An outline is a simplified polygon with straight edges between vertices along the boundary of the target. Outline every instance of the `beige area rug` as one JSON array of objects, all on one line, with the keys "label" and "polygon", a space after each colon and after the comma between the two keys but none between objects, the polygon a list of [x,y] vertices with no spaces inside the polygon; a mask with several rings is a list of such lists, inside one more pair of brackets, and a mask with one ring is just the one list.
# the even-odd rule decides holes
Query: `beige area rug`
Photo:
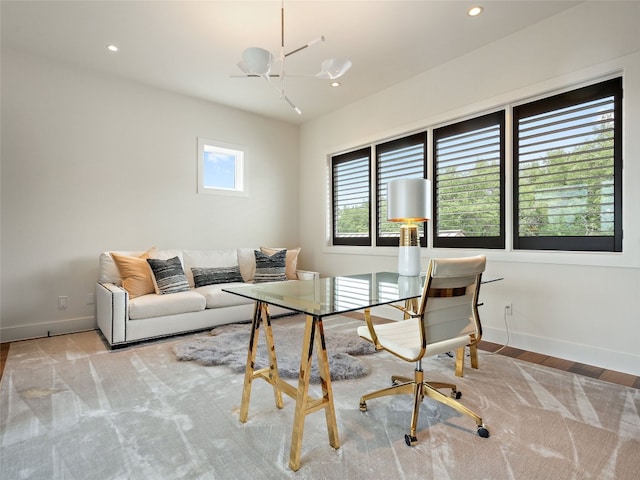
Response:
[{"label": "beige area rug", "polygon": [[[478,479],[636,479],[640,470],[640,391],[480,351],[480,370],[466,369],[464,379],[456,379],[463,394],[461,401],[482,415],[492,437],[479,438],[473,421],[426,399],[419,420],[418,445],[407,448],[403,438],[409,423],[410,398],[392,397],[370,400],[366,414],[358,412],[359,395],[389,384],[391,373],[410,373],[410,368],[384,353],[361,357],[371,368],[369,377],[333,383],[341,449],[330,448],[322,411],[306,417],[301,469],[294,473],[287,468],[294,408],[293,400],[285,396],[285,409],[275,409],[271,387],[260,380],[254,384],[248,422],[242,425],[237,418],[244,376],[224,367],[204,367],[192,362],[178,362],[172,349],[182,338],[151,343],[108,352],[96,331],[11,344],[0,388],[0,479],[230,479]],[[454,360],[445,356],[424,362],[428,378],[445,381],[453,379]],[[353,331],[361,322],[341,316],[326,320],[326,329]]]}]

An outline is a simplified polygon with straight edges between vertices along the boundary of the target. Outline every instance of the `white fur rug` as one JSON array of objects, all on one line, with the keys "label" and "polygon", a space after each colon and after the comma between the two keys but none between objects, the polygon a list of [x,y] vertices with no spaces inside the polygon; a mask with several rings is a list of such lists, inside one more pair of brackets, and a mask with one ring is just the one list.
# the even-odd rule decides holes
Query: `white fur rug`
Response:
[{"label": "white fur rug", "polygon": [[[251,324],[233,324],[215,328],[206,336],[179,343],[173,347],[179,361],[193,361],[204,366],[226,365],[236,372],[244,372],[247,359],[247,351],[251,327]],[[369,374],[369,367],[355,356],[376,353],[371,343],[361,339],[353,328],[346,331],[330,331],[325,330],[325,340],[328,353],[331,377],[333,381],[364,377]],[[272,327],[280,377],[292,379],[299,378],[301,347],[304,329],[304,320],[302,316],[298,322],[293,324],[289,318],[285,324],[279,324],[278,320],[272,321]],[[268,356],[263,329],[261,328],[256,359],[256,368],[268,367]],[[320,381],[317,365],[317,357],[314,356],[311,374],[311,382],[316,383]]]}]

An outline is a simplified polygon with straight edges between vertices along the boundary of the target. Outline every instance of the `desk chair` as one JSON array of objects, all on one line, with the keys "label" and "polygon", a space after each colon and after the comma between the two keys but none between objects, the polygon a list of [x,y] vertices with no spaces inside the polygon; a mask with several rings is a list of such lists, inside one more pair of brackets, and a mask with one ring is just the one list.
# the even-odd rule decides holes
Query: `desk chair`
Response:
[{"label": "desk chair", "polygon": [[[405,441],[409,447],[416,443],[416,428],[420,405],[425,395],[476,420],[478,436],[489,437],[489,432],[483,424],[482,418],[458,402],[461,395],[454,384],[428,382],[423,379],[422,358],[459,350],[472,343],[480,341],[481,329],[477,306],[481,277],[486,265],[486,257],[481,255],[473,257],[445,259],[431,259],[417,311],[406,311],[407,319],[373,326],[369,313],[365,312],[366,325],[358,328],[358,334],[375,345],[377,350],[385,350],[407,362],[415,362],[414,379],[393,375],[391,387],[361,396],[360,407],[361,412],[367,411],[367,400],[379,397],[398,394],[411,394],[414,398],[414,403],[409,434],[405,435]],[[451,389],[451,395],[447,396],[440,392],[441,389]]]},{"label": "desk chair", "polygon": [[[451,352],[446,352],[447,355],[453,358],[455,354],[455,375],[459,377],[463,377],[466,348],[464,347],[469,347],[470,366],[475,369],[479,369],[478,354],[478,350],[477,346],[480,341],[482,332],[481,323],[478,321],[478,328],[479,336],[473,333],[469,335],[469,343],[465,346],[459,347],[453,355]],[[405,320],[412,317],[417,309],[417,301],[414,299],[405,302],[404,306],[397,304],[390,304],[390,306],[402,311],[403,311]],[[432,289],[431,295],[437,296],[438,289]],[[448,290],[444,288],[444,295],[448,295]],[[468,321],[474,321],[471,316]]]}]

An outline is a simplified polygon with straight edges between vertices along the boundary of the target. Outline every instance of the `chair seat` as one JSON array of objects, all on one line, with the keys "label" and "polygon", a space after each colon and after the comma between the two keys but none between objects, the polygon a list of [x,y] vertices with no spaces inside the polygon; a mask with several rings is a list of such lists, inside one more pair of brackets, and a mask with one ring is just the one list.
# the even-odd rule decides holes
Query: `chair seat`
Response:
[{"label": "chair seat", "polygon": [[[375,325],[375,330],[379,342],[385,349],[390,351],[401,357],[413,360],[419,357],[421,347],[420,336],[420,317],[410,319]],[[453,351],[470,343],[470,335],[463,335],[427,345],[427,351],[426,355],[433,356]],[[367,326],[361,326],[356,330],[359,336],[369,341],[373,341]]]}]

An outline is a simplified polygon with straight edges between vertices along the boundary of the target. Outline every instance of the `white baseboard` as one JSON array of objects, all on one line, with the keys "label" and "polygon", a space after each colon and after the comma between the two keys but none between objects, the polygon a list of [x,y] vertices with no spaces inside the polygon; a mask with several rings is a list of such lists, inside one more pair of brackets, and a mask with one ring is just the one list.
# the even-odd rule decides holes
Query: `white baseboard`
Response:
[{"label": "white baseboard", "polygon": [[35,324],[12,326],[0,328],[0,342],[8,342],[37,338],[78,332],[97,329],[97,324],[94,316],[89,317],[82,317],[51,322],[46,322]]},{"label": "white baseboard", "polygon": [[[623,352],[607,350],[591,346],[578,344],[559,340],[514,332],[510,331],[508,344],[512,347],[555,357],[632,375],[640,376],[640,356]],[[506,330],[489,327],[483,327],[483,340],[502,345],[508,340]]]}]

